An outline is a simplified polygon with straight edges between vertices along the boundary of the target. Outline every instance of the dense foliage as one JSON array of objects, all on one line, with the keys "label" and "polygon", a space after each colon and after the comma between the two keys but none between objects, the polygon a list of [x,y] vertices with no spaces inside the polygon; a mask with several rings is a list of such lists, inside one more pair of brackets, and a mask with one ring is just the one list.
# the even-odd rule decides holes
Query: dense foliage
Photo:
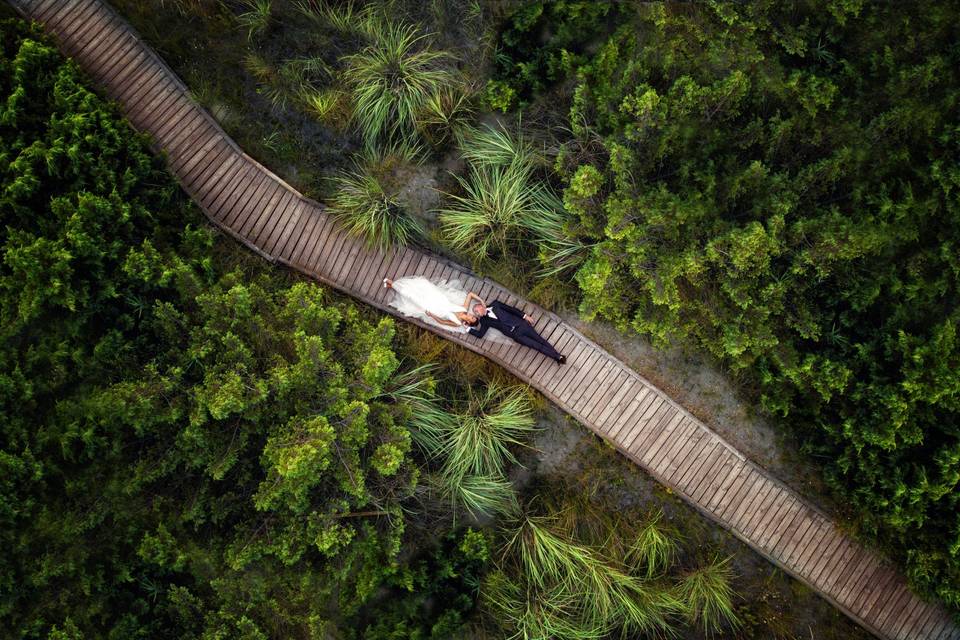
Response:
[{"label": "dense foliage", "polygon": [[581,64],[587,61],[587,48],[596,41],[600,41],[623,16],[619,3],[609,0],[535,0],[524,2],[509,17],[502,29],[495,58],[496,74],[487,84],[485,97],[490,107],[504,111],[518,104],[527,104],[535,94],[566,78]]},{"label": "dense foliage", "polygon": [[591,247],[575,275],[583,296],[581,312],[654,337],[657,342],[695,341],[756,387],[765,408],[796,427],[825,468],[830,483],[862,511],[864,527],[902,557],[915,584],[960,607],[960,343],[956,337],[960,314],[960,117],[960,13],[955,5],[937,2],[873,3],[840,2],[646,4],[580,69],[569,121],[576,138],[567,144],[556,165],[566,181],[565,204],[574,217],[568,229]]},{"label": "dense foliage", "polygon": [[[191,227],[200,219],[117,111],[85,88],[76,69],[20,21],[2,23],[0,145],[2,161],[0,303],[0,546],[0,626],[18,637],[74,638],[88,633],[114,637],[287,637],[332,632],[339,620],[349,630],[383,585],[408,591],[426,582],[420,560],[400,561],[406,521],[401,502],[415,489],[419,473],[410,456],[409,408],[391,395],[399,369],[390,319],[371,320],[352,305],[332,300],[323,289],[257,268],[242,268],[208,229]],[[470,541],[465,552],[446,561],[467,567],[434,587],[447,600],[398,624],[429,629],[440,619],[448,632],[472,606],[479,572],[487,556]],[[429,558],[431,545],[421,537],[418,547]]]}]

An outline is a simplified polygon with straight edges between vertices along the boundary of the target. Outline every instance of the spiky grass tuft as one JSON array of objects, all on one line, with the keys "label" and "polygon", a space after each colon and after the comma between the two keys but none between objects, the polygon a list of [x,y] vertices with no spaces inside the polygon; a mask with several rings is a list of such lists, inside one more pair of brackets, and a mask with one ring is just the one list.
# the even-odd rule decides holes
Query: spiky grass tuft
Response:
[{"label": "spiky grass tuft", "polygon": [[425,44],[426,36],[418,34],[413,25],[390,24],[382,20],[371,19],[369,29],[372,43],[360,52],[345,58],[348,68],[345,78],[352,91],[355,119],[369,148],[387,141],[412,140],[416,137],[418,115],[424,111],[432,96],[444,86],[454,82],[454,75],[443,66],[451,59],[448,53],[432,50]]},{"label": "spiky grass tuft", "polygon": [[658,511],[644,524],[627,553],[626,561],[648,578],[653,578],[664,574],[673,563],[677,556],[679,549],[677,533],[667,527],[662,523],[663,515],[662,511]]},{"label": "spiky grass tuft", "polygon": [[570,218],[560,199],[538,173],[548,164],[546,154],[523,137],[522,133],[512,134],[502,127],[484,127],[467,130],[460,135],[460,147],[471,168],[467,178],[457,176],[461,194],[449,194],[449,204],[438,212],[443,236],[453,248],[464,251],[481,260],[496,254],[505,255],[521,251],[523,241],[532,241],[543,266],[541,276],[557,274],[581,263],[585,257],[587,247],[568,233],[565,226]]},{"label": "spiky grass tuft", "polygon": [[729,557],[723,558],[716,557],[711,562],[700,568],[687,574],[679,586],[678,593],[684,605],[690,623],[700,627],[706,635],[714,635],[730,627],[737,627],[741,624],[735,612],[733,602],[734,594],[731,584],[733,576]]},{"label": "spiky grass tuft", "polygon": [[269,25],[271,19],[272,5],[271,0],[241,0],[241,5],[244,9],[236,18],[240,27],[246,29],[248,40],[252,40],[255,36],[259,35],[265,31]]},{"label": "spiky grass tuft", "polygon": [[[383,177],[373,169],[384,162],[384,155],[370,154],[356,164],[354,171],[342,173],[335,178],[336,191],[331,201],[331,211],[345,226],[349,232],[364,239],[368,246],[385,250],[391,247],[404,246],[425,233],[421,223],[408,214],[396,197],[395,191],[386,186]],[[416,153],[410,149],[397,152],[403,158],[411,159]]]},{"label": "spiky grass tuft", "polygon": [[522,519],[505,546],[503,555],[516,565],[501,567],[505,577],[492,585],[496,599],[520,598],[500,605],[501,612],[510,617],[509,622],[520,635],[524,629],[550,632],[547,637],[568,638],[601,637],[614,632],[648,635],[669,632],[671,618],[681,610],[681,603],[666,589],[631,575],[614,560],[603,555],[600,550],[581,543],[553,529],[553,521],[541,518],[527,517]]}]

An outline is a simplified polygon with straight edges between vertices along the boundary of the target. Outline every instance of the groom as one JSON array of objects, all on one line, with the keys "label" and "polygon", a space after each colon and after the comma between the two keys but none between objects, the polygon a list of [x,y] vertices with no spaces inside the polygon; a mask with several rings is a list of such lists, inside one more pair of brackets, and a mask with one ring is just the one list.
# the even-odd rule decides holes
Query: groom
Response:
[{"label": "groom", "polygon": [[537,351],[553,359],[562,365],[566,363],[566,357],[559,352],[532,327],[532,318],[516,308],[496,300],[487,307],[482,301],[475,301],[471,307],[471,311],[477,318],[478,328],[471,328],[468,332],[478,338],[482,338],[489,328],[494,328],[521,344]]}]

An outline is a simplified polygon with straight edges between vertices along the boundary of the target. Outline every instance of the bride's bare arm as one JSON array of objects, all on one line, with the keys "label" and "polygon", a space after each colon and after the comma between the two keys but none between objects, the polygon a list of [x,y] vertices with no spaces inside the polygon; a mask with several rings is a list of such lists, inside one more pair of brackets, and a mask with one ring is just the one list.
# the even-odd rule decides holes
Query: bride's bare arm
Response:
[{"label": "bride's bare arm", "polygon": [[455,327],[462,326],[449,320],[444,319],[439,317],[435,315],[429,311],[425,311],[426,315],[427,315],[437,322],[447,326]]},{"label": "bride's bare arm", "polygon": [[471,301],[474,300],[478,301],[482,305],[486,306],[485,301],[478,295],[475,292],[471,291],[467,293],[466,298],[464,302],[464,308],[469,310]]}]

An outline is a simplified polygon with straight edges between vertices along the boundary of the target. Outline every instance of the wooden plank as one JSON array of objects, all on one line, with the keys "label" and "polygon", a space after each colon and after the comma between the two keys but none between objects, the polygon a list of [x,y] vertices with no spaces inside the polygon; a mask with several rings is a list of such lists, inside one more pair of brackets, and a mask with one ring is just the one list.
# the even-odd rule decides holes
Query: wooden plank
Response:
[{"label": "wooden plank", "polygon": [[804,505],[802,513],[796,516],[795,521],[778,542],[774,544],[771,551],[771,555],[777,558],[784,559],[793,553],[797,546],[805,540],[809,531],[810,535],[816,532],[810,528],[815,526],[814,521],[809,514],[809,509]]},{"label": "wooden plank", "polygon": [[913,593],[911,599],[904,609],[905,613],[902,622],[898,625],[892,625],[893,637],[906,639],[919,637],[918,632],[926,623],[929,616],[930,609],[930,605]]},{"label": "wooden plank", "polygon": [[819,559],[811,571],[811,582],[815,584],[819,584],[821,574],[829,567],[834,555],[841,551],[844,545],[845,540],[845,536],[836,529],[836,527],[831,525],[830,530],[831,534],[825,546],[823,554]]},{"label": "wooden plank", "polygon": [[203,162],[199,162],[194,166],[193,170],[184,176],[181,183],[185,191],[197,194],[196,197],[202,197],[204,191],[202,187],[212,175],[216,174],[227,160],[235,155],[230,147],[222,141],[216,142],[209,155]]},{"label": "wooden plank", "polygon": [[104,66],[101,82],[107,95],[116,100],[125,86],[124,81],[131,77],[135,78],[147,71],[156,68],[147,54],[134,42],[124,57],[120,57]]},{"label": "wooden plank", "polygon": [[73,26],[71,35],[62,41],[62,50],[74,59],[80,59],[85,51],[101,42],[103,34],[115,31],[111,17],[98,2],[93,4],[92,11],[87,16],[83,24],[77,23]]},{"label": "wooden plank", "polygon": [[612,422],[606,433],[610,439],[619,442],[620,434],[632,429],[636,422],[654,405],[659,408],[660,396],[650,388],[642,384],[636,387],[639,391],[633,396],[618,418]]},{"label": "wooden plank", "polygon": [[128,102],[130,98],[146,87],[151,86],[163,76],[163,69],[156,64],[149,56],[145,56],[139,65],[125,68],[119,72],[110,82],[112,96],[119,101],[125,113],[128,113]]},{"label": "wooden plank", "polygon": [[571,374],[564,377],[554,388],[554,392],[558,398],[562,406],[566,406],[570,397],[583,389],[579,386],[594,376],[596,364],[605,356],[600,351],[590,348],[583,354],[583,363],[576,367],[570,369]]},{"label": "wooden plank", "polygon": [[86,29],[79,36],[76,41],[76,46],[73,57],[81,63],[86,73],[90,74],[91,62],[104,48],[109,46],[124,34],[124,29],[110,12],[102,12],[98,20],[90,23]]},{"label": "wooden plank", "polygon": [[231,155],[221,139],[212,137],[204,142],[205,153],[193,161],[191,168],[181,171],[181,187],[194,198],[201,198],[203,193],[198,187],[198,183],[201,184],[223,164],[225,158]]},{"label": "wooden plank", "polygon": [[92,11],[96,9],[91,3],[83,2],[73,2],[56,11],[52,11],[44,17],[45,29],[55,35],[61,43],[68,41],[70,33],[70,26],[77,21],[85,18]]},{"label": "wooden plank", "polygon": [[82,1],[71,3],[68,9],[50,13],[46,19],[46,29],[56,34],[59,40],[68,41],[73,30],[72,28],[78,21],[82,21],[92,11],[96,10],[95,3]]},{"label": "wooden plank", "polygon": [[279,201],[274,205],[272,211],[265,215],[263,224],[258,223],[251,233],[251,237],[254,244],[264,250],[266,242],[277,227],[282,227],[288,220],[296,204],[296,198],[293,192],[287,189],[282,189],[283,194]]},{"label": "wooden plank", "polygon": [[[804,516],[810,523],[802,537],[798,538],[792,543],[790,551],[784,555],[785,560],[792,565],[801,557],[809,544],[816,536],[823,522],[822,517],[812,509],[800,497],[795,497],[796,501],[804,505],[805,512]],[[781,490],[789,491],[785,488]]]},{"label": "wooden plank", "polygon": [[156,140],[153,134],[153,126],[158,115],[158,111],[167,105],[177,101],[179,94],[175,83],[168,77],[164,77],[162,82],[152,92],[144,92],[138,99],[137,104],[134,108],[137,113],[136,117],[130,117],[131,121],[138,130],[148,133]]},{"label": "wooden plank", "polygon": [[307,220],[304,228],[296,244],[291,251],[289,260],[291,264],[299,265],[302,264],[304,254],[307,252],[307,247],[311,244],[311,239],[317,232],[319,227],[322,226],[323,218],[310,207],[305,213]]},{"label": "wooden plank", "polygon": [[721,487],[710,500],[707,506],[719,520],[723,520],[722,514],[728,509],[730,505],[736,498],[744,483],[748,482],[751,478],[751,472],[752,466],[741,460],[736,460],[730,471],[730,474]]},{"label": "wooden plank", "polygon": [[277,208],[285,198],[289,197],[289,192],[278,182],[274,181],[274,186],[268,189],[257,209],[256,214],[249,217],[241,228],[241,233],[246,237],[255,242],[258,233],[262,230],[263,226],[269,223]]},{"label": "wooden plank", "polygon": [[817,524],[815,535],[811,538],[810,543],[803,548],[795,563],[796,572],[801,576],[808,577],[811,569],[817,558],[821,553],[826,539],[831,535],[832,530],[829,521],[821,519]]},{"label": "wooden plank", "polygon": [[745,498],[753,493],[756,485],[763,481],[763,477],[751,464],[746,471],[746,476],[741,484],[735,488],[735,492],[729,501],[728,505],[724,511],[720,516],[725,522],[733,524],[732,516],[743,506]]},{"label": "wooden plank", "polygon": [[236,230],[242,227],[243,223],[256,208],[264,194],[271,186],[276,184],[270,177],[262,172],[256,171],[256,166],[251,166],[253,179],[250,183],[240,194],[228,213],[221,211],[221,220],[224,225]]},{"label": "wooden plank", "polygon": [[615,385],[623,376],[622,370],[612,359],[607,359],[593,388],[587,389],[581,396],[574,408],[578,410],[589,420],[594,413],[597,406],[601,399],[613,393],[616,389]]},{"label": "wooden plank", "polygon": [[[886,571],[880,558],[875,558],[864,579],[864,587],[859,590],[848,606],[851,611],[858,615],[862,606],[869,596],[872,591],[877,587],[877,583],[886,576]],[[832,525],[828,525],[825,529],[832,529]]]},{"label": "wooden plank", "polygon": [[[699,430],[686,414],[677,411],[667,403],[663,403],[649,424],[655,426],[663,425],[662,434],[662,444],[657,451],[649,450],[642,451],[642,455],[636,454],[638,458],[659,475],[662,481],[667,479],[670,472],[675,471],[673,464],[674,459],[681,454],[686,446],[690,444],[692,438]],[[638,439],[639,433],[628,437],[624,440],[630,440],[629,450],[633,452],[632,444]]]},{"label": "wooden plank", "polygon": [[552,397],[556,398],[558,388],[578,374],[583,363],[581,356],[585,351],[589,354],[588,348],[585,344],[578,342],[572,352],[566,365],[546,368],[545,375],[541,378],[541,382],[548,391]]},{"label": "wooden plank", "polygon": [[735,491],[748,475],[750,466],[742,459],[730,450],[726,449],[727,456],[718,470],[715,478],[711,479],[707,486],[699,488],[698,492],[701,496],[701,503],[707,511],[711,512],[719,519],[721,515],[735,495]]},{"label": "wooden plank", "polygon": [[743,514],[750,504],[761,486],[765,483],[766,478],[755,468],[751,467],[749,471],[749,480],[742,485],[739,491],[723,515],[723,519],[735,530]]},{"label": "wooden plank", "polygon": [[270,248],[271,253],[278,256],[281,260],[288,261],[292,254],[293,248],[299,240],[300,236],[306,227],[308,216],[306,211],[308,206],[304,199],[300,198],[297,202],[296,208],[291,220],[286,226]]},{"label": "wooden plank", "polygon": [[862,588],[860,579],[871,558],[870,554],[865,548],[853,544],[853,553],[846,567],[839,575],[828,593],[838,602],[845,604],[851,600],[850,595],[852,590]]},{"label": "wooden plank", "polygon": [[615,369],[615,379],[607,385],[607,389],[601,397],[597,398],[592,407],[585,409],[595,431],[602,431],[607,416],[616,411],[618,406],[633,385],[634,380],[629,371],[619,366]]},{"label": "wooden plank", "polygon": [[739,506],[728,519],[734,529],[741,533],[742,535],[746,534],[746,528],[756,511],[762,507],[769,493],[772,488],[767,478],[760,473],[760,478],[752,487],[749,494],[743,497]]},{"label": "wooden plank", "polygon": [[87,53],[84,53],[83,66],[89,76],[101,84],[108,64],[127,55],[131,48],[136,46],[136,41],[124,28],[112,28],[107,31],[101,41]]},{"label": "wooden plank", "polygon": [[[829,570],[824,572],[820,577],[819,584],[824,593],[832,593],[832,587],[846,568],[854,555],[856,548],[845,536],[842,549],[831,563]],[[805,519],[794,531],[799,532],[807,522]]]},{"label": "wooden plank", "polygon": [[713,448],[713,443],[704,430],[688,418],[684,418],[684,424],[689,424],[690,433],[685,436],[686,444],[675,453],[669,454],[669,461],[664,473],[665,479],[680,488],[678,482],[690,468],[702,465],[706,462],[707,457]]},{"label": "wooden plank", "polygon": [[211,200],[205,203],[208,207],[208,214],[219,222],[223,222],[237,202],[252,186],[256,182],[251,179],[255,177],[256,168],[245,161],[233,178],[220,192],[212,196]]},{"label": "wooden plank", "polygon": [[251,239],[251,233],[260,220],[269,214],[272,207],[276,205],[280,197],[282,197],[285,191],[280,183],[271,178],[266,181],[257,201],[251,202],[250,214],[241,220],[235,220],[233,227],[239,234],[246,238]]},{"label": "wooden plank", "polygon": [[618,388],[618,384],[624,379],[625,375],[622,369],[616,361],[607,357],[604,362],[593,386],[585,390],[578,400],[576,406],[589,420],[591,429],[595,429],[592,419],[600,414],[598,407],[602,402],[604,398],[609,398],[614,395]]},{"label": "wooden plank", "polygon": [[241,156],[234,155],[222,175],[218,176],[215,183],[203,187],[199,202],[209,216],[215,217],[222,203],[226,200],[226,196],[239,186],[244,179],[250,169],[249,163]]},{"label": "wooden plank", "polygon": [[932,637],[935,631],[942,623],[940,617],[940,608],[930,603],[926,603],[925,613],[914,625],[911,631],[911,635],[907,636],[912,639],[920,639]]},{"label": "wooden plank", "polygon": [[153,126],[158,115],[158,110],[167,104],[176,102],[180,95],[176,83],[169,75],[163,74],[158,83],[131,99],[127,112],[132,114],[131,120],[139,130],[152,134]]},{"label": "wooden plank", "polygon": [[137,110],[136,106],[144,95],[153,95],[164,83],[170,81],[163,68],[155,66],[139,76],[128,85],[122,95],[118,95],[118,99],[122,101],[124,113],[130,118],[135,118],[142,122],[144,113]]},{"label": "wooden plank", "polygon": [[898,581],[893,590],[887,592],[887,596],[882,606],[873,617],[872,623],[879,629],[884,630],[889,620],[901,614],[903,605],[907,598],[912,597],[904,582]]},{"label": "wooden plank", "polygon": [[578,412],[586,407],[596,397],[603,395],[607,389],[606,385],[608,377],[612,375],[615,369],[614,364],[610,358],[601,351],[601,357],[596,364],[592,378],[585,381],[580,387],[579,392],[571,395],[568,406]]},{"label": "wooden plank", "polygon": [[606,433],[607,437],[614,441],[618,441],[619,435],[626,428],[631,430],[637,419],[641,416],[655,403],[658,408],[660,401],[659,395],[649,388],[644,387],[641,392],[632,398],[623,412],[612,424]]},{"label": "wooden plank", "polygon": [[97,3],[98,7],[92,19],[74,35],[70,39],[70,47],[69,54],[87,71],[89,58],[114,37],[123,31],[117,24],[110,12],[105,10],[103,6]]},{"label": "wooden plank", "polygon": [[324,249],[322,255],[317,256],[318,260],[314,263],[314,268],[320,273],[329,278],[330,272],[329,267],[336,263],[344,246],[348,239],[349,234],[345,228],[333,222],[327,228],[328,234],[326,238],[322,240]]},{"label": "wooden plank", "polygon": [[189,140],[174,147],[170,164],[173,171],[182,181],[189,178],[191,170],[199,163],[207,159],[210,153],[219,152],[222,148],[222,137],[216,133],[215,129],[206,122],[201,122]]},{"label": "wooden plank", "polygon": [[333,269],[335,281],[353,284],[350,275],[358,256],[364,251],[365,247],[364,241],[356,236],[351,236],[351,246],[350,244],[347,254],[341,258],[340,263]]},{"label": "wooden plank", "polygon": [[78,0],[50,0],[45,0],[35,8],[31,13],[38,22],[43,22],[46,29],[49,28],[48,22],[52,16],[56,16],[58,12],[71,10],[71,5],[76,5]]},{"label": "wooden plank", "polygon": [[291,203],[291,208],[288,216],[282,225],[277,225],[265,241],[264,247],[267,252],[282,259],[287,256],[285,249],[288,242],[295,231],[299,228],[300,222],[303,215],[303,211],[306,205],[302,197],[297,196]]},{"label": "wooden plank", "polygon": [[656,456],[659,450],[671,435],[671,425],[675,427],[677,423],[674,415],[670,420],[664,421],[660,420],[668,413],[670,407],[661,395],[651,391],[650,401],[636,411],[630,431],[625,433],[623,428],[617,438],[622,441],[627,442],[638,451],[644,452],[640,459],[649,460]]},{"label": "wooden plank", "polygon": [[792,494],[787,494],[785,503],[778,516],[778,520],[772,531],[766,537],[763,547],[766,553],[772,554],[780,542],[791,535],[802,522],[805,507],[802,502],[796,500]]},{"label": "wooden plank", "polygon": [[595,427],[604,434],[622,414],[631,401],[639,394],[648,392],[646,386],[629,372],[625,370],[626,378],[619,389],[606,403],[605,407],[595,422]]},{"label": "wooden plank", "polygon": [[382,281],[390,267],[396,254],[393,250],[385,252],[378,251],[379,260],[365,280],[362,284],[363,292],[371,298],[369,299],[374,299],[378,291],[383,288]]},{"label": "wooden plank", "polygon": [[160,146],[162,150],[167,156],[168,165],[170,165],[174,156],[177,145],[188,138],[204,120],[194,106],[179,97],[175,101],[164,107],[160,114],[158,123],[151,128],[151,134]]},{"label": "wooden plank", "polygon": [[672,480],[677,487],[688,499],[692,499],[692,494],[707,477],[711,477],[712,471],[723,451],[721,444],[712,433],[704,431],[700,445],[701,449],[697,457],[689,456],[681,464]]},{"label": "wooden plank", "polygon": [[701,497],[705,494],[710,495],[719,488],[722,481],[728,472],[731,459],[731,455],[724,443],[714,438],[714,449],[701,473],[692,468],[688,474],[681,478],[680,483],[684,488],[685,493],[698,504],[703,504]]},{"label": "wooden plank", "polygon": [[208,134],[208,124],[200,114],[188,110],[183,113],[183,117],[178,124],[184,125],[175,132],[171,132],[171,137],[164,139],[164,147],[167,154],[167,162],[168,168],[179,180],[183,180],[183,175],[177,171],[177,162],[182,160],[181,148],[196,150],[203,136]]},{"label": "wooden plank", "polygon": [[767,549],[770,545],[770,540],[776,536],[781,534],[784,529],[789,528],[789,522],[782,528],[783,521],[789,516],[792,520],[794,513],[791,496],[787,493],[772,487],[771,491],[758,510],[756,515],[746,524],[750,531],[750,536],[761,549]]},{"label": "wooden plank", "polygon": [[889,633],[895,638],[909,637],[914,626],[925,613],[925,603],[913,594],[911,593],[909,598],[904,604],[902,612],[897,618],[889,620]]},{"label": "wooden plank", "polygon": [[[660,403],[653,409],[653,405],[636,421],[630,433],[622,434],[620,439],[628,449],[632,449],[638,438],[643,442],[647,442],[655,430],[660,430],[666,432],[672,419],[678,414],[673,406],[669,404],[663,396],[659,396]],[[650,452],[654,455],[663,455],[670,450],[665,448],[662,452]]]}]

